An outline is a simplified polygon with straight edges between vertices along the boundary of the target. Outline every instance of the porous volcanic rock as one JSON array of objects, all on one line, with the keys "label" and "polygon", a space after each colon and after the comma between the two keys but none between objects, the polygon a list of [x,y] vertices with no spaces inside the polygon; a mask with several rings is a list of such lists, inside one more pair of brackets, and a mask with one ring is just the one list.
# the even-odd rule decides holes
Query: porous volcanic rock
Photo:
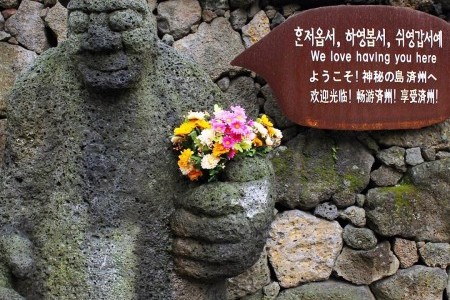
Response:
[{"label": "porous volcanic rock", "polygon": [[178,52],[193,59],[204,68],[214,81],[219,79],[221,75],[229,71],[235,70],[240,70],[240,68],[231,66],[230,62],[245,49],[240,36],[232,27],[227,19],[220,17],[214,19],[210,24],[206,23],[201,23],[196,33],[187,36],[175,42],[174,47]]},{"label": "porous volcanic rock", "polygon": [[369,227],[378,233],[384,236],[396,236],[418,240],[436,242],[450,242],[450,203],[447,198],[450,193],[450,159],[436,160],[438,161],[427,162],[411,168],[402,184],[392,187],[375,188],[368,191],[365,207]]},{"label": "porous volcanic rock", "polygon": [[201,18],[201,6],[197,0],[171,0],[162,2],[157,7],[158,13],[157,22],[159,31],[163,34],[171,34],[176,40],[186,36],[190,32],[191,26],[199,22]]},{"label": "porous volcanic rock", "polygon": [[20,5],[16,13],[7,20],[5,24],[6,30],[16,38],[18,42],[26,48],[40,54],[50,47],[50,45],[47,39],[44,22],[40,16],[40,11],[45,7],[41,3],[29,0],[23,0]]},{"label": "porous volcanic rock", "polygon": [[446,287],[447,279],[447,275],[445,271],[439,268],[433,268],[417,265],[410,268],[401,270],[391,277],[381,280],[371,285],[371,288],[377,300],[404,300],[408,299],[415,300],[442,300],[443,291]]},{"label": "porous volcanic rock", "polygon": [[308,283],[296,288],[289,289],[282,291],[276,300],[292,300],[296,299],[307,300],[357,300],[376,300],[367,286],[356,286],[348,283],[329,280],[330,281]]},{"label": "porous volcanic rock", "polygon": [[371,250],[355,250],[345,247],[337,259],[334,269],[338,275],[342,277],[346,280],[358,285],[365,284],[369,284],[382,278],[395,274],[399,267],[399,261],[391,251],[389,242],[386,241],[381,243],[375,248]]},{"label": "porous volcanic rock", "polygon": [[308,213],[297,210],[291,210],[277,215],[269,234],[269,239],[267,244],[269,260],[282,287],[288,288],[297,286],[301,283],[328,279],[330,275],[336,258],[342,248],[342,229],[339,224],[335,221],[330,222],[313,216]]}]

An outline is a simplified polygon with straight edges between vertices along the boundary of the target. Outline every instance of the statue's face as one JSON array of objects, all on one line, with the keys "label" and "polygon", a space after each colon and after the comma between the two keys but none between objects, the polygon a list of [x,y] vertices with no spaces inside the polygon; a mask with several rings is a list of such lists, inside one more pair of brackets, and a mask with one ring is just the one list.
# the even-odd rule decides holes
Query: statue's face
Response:
[{"label": "statue's face", "polygon": [[88,88],[97,91],[126,89],[132,87],[139,79],[143,64],[143,53],[152,47],[153,37],[149,19],[149,11],[145,0],[72,0],[69,4],[69,33],[71,37],[76,36],[79,43],[79,50],[77,54],[78,69],[81,73]]}]

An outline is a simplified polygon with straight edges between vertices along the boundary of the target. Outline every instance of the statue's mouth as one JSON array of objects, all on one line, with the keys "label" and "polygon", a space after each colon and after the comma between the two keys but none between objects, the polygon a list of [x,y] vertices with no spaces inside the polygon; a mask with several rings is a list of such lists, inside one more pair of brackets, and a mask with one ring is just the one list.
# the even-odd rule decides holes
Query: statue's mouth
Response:
[{"label": "statue's mouth", "polygon": [[87,51],[83,51],[80,55],[80,63],[86,68],[93,70],[99,71],[103,73],[111,73],[122,70],[127,70],[130,66],[130,61],[128,56],[122,51],[113,52],[107,53],[98,53]]},{"label": "statue's mouth", "polygon": [[116,90],[130,87],[138,80],[142,65],[121,50],[114,52],[94,52],[85,50],[78,53],[78,68],[83,76],[88,87],[104,90],[105,89],[112,89]]}]

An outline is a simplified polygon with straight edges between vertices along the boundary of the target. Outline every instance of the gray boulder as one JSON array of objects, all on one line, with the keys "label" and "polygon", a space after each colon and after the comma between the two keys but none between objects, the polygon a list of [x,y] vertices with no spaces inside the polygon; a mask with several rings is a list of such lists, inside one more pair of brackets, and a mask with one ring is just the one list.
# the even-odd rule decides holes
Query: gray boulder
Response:
[{"label": "gray boulder", "polygon": [[45,26],[44,22],[40,16],[40,11],[44,8],[44,4],[29,0],[23,0],[20,5],[18,11],[6,21],[5,26],[8,32],[17,39],[18,42],[26,48],[40,54],[50,47],[45,31]]},{"label": "gray boulder", "polygon": [[424,162],[424,159],[423,159],[420,147],[416,147],[412,148],[406,149],[406,158],[405,156],[406,162],[407,164],[413,166],[420,164]]},{"label": "gray boulder", "polygon": [[371,288],[377,300],[405,300],[409,299],[414,300],[442,300],[443,291],[446,287],[447,279],[447,275],[445,271],[441,269],[416,265],[408,269],[401,270],[391,277],[379,281],[371,285]]},{"label": "gray boulder", "polygon": [[382,165],[381,167],[371,172],[371,179],[376,185],[381,187],[388,186],[392,186],[396,185],[403,176],[403,173],[393,168]]},{"label": "gray boulder", "polygon": [[412,266],[416,263],[418,262],[419,258],[416,243],[415,241],[408,240],[400,238],[395,238],[394,241],[393,246],[393,250],[400,262],[400,268],[408,268]]},{"label": "gray boulder", "polygon": [[66,8],[58,2],[51,8],[50,8],[44,20],[45,20],[46,25],[50,28],[57,40],[58,44],[68,39],[68,30],[67,26],[68,20],[68,12]]},{"label": "gray boulder", "polygon": [[0,43],[0,71],[1,75],[0,84],[0,117],[6,115],[7,103],[7,98],[17,77],[20,73],[23,70],[32,63],[37,56],[34,52],[25,49],[19,46],[11,45],[7,43]]},{"label": "gray boulder", "polygon": [[362,227],[366,225],[366,213],[364,209],[360,207],[354,206],[350,206],[344,210],[339,212],[339,217],[344,220],[348,221],[352,224],[358,227]]},{"label": "gray boulder", "polygon": [[332,220],[332,222],[318,218],[299,210],[290,210],[277,215],[276,218],[272,224],[267,245],[269,260],[277,278],[281,286],[286,288],[295,287],[303,283],[314,281],[319,281],[328,279],[331,274],[333,266],[337,256],[340,252],[343,244],[341,236],[343,231],[338,222]]},{"label": "gray boulder", "polygon": [[241,68],[231,66],[230,62],[245,49],[240,36],[232,27],[227,19],[220,17],[214,19],[210,24],[206,23],[201,23],[196,33],[187,36],[175,42],[174,47],[177,51],[187,57],[191,57],[195,61],[210,75],[213,80],[219,79],[221,75],[227,72],[240,70]]},{"label": "gray boulder", "polygon": [[19,5],[20,1],[18,0],[0,0],[0,8],[4,9],[13,8],[17,8]]},{"label": "gray boulder", "polygon": [[450,265],[450,244],[446,243],[426,243],[423,247],[419,248],[420,256],[427,266],[434,267],[439,267],[444,269]]},{"label": "gray boulder", "polygon": [[243,273],[235,277],[227,279],[227,300],[239,299],[247,295],[253,294],[264,287],[270,283],[270,272],[268,264],[267,252],[263,251],[258,261],[250,268]]},{"label": "gray boulder", "polygon": [[247,12],[247,11],[241,8],[239,9],[233,10],[230,15],[230,22],[233,28],[234,29],[238,31],[242,29],[242,28],[247,22],[247,17],[248,19]]},{"label": "gray boulder", "polygon": [[405,149],[397,146],[393,146],[393,147],[378,152],[377,156],[385,165],[393,167],[400,171],[406,171],[405,158],[405,153],[406,153]]},{"label": "gray boulder", "polygon": [[450,152],[446,151],[438,151],[436,154],[436,159],[443,159],[450,158]]},{"label": "gray boulder", "polygon": [[387,147],[397,146],[405,148],[421,147],[444,146],[450,144],[450,120],[445,121],[445,122],[424,128],[425,129],[411,130],[381,131],[372,133],[372,135],[377,142]]},{"label": "gray boulder", "polygon": [[411,168],[404,183],[394,187],[377,188],[369,190],[365,207],[369,227],[378,233],[385,236],[398,236],[406,238],[413,238],[417,240],[424,240],[436,242],[450,242],[450,202],[447,200],[450,193],[450,159],[437,160],[439,161],[428,162]]},{"label": "gray boulder", "polygon": [[370,170],[374,160],[371,154],[357,141],[348,136],[330,135],[322,131],[311,129],[287,143],[287,150],[279,152],[272,160],[275,169],[278,201],[291,208],[296,207],[303,209],[311,209],[320,203],[329,200],[335,193],[353,194],[353,204],[355,200],[355,194],[360,192],[368,185],[370,178]]},{"label": "gray boulder", "polygon": [[422,149],[422,155],[424,159],[424,160],[429,161],[434,161],[436,158],[436,149],[429,147]]},{"label": "gray boulder", "polygon": [[338,209],[337,209],[336,205],[333,204],[329,202],[318,204],[314,210],[314,215],[324,218],[328,220],[335,220],[339,215]]},{"label": "gray boulder", "polygon": [[335,205],[339,208],[347,208],[352,205],[355,204],[356,200],[356,193],[354,193],[347,191],[343,191],[345,192],[340,192],[336,193],[332,196],[332,200]]},{"label": "gray boulder", "polygon": [[196,0],[171,0],[169,1],[162,2],[157,6],[158,13],[157,22],[159,31],[163,34],[169,34],[173,36],[175,40],[179,39],[185,36],[189,33],[192,26],[200,21],[201,17],[201,8],[199,2]]},{"label": "gray boulder", "polygon": [[347,225],[344,229],[343,234],[343,239],[346,245],[356,250],[369,250],[375,248],[377,244],[377,239],[373,232],[367,228],[358,228],[351,225]]},{"label": "gray boulder", "polygon": [[266,35],[270,32],[270,22],[264,10],[260,10],[252,19],[249,23],[241,28],[242,32],[242,37],[246,48],[248,48],[259,41]]},{"label": "gray boulder", "polygon": [[342,277],[346,280],[358,285],[365,284],[369,284],[382,278],[395,274],[399,267],[399,262],[390,249],[390,245],[388,241],[380,243],[376,248],[369,250],[355,250],[345,247],[337,259],[334,268],[338,275]]},{"label": "gray boulder", "polygon": [[299,300],[297,299],[306,300],[376,300],[367,286],[355,286],[348,283],[329,280],[330,281],[320,282],[308,283],[296,288],[284,290],[280,294],[276,299],[279,300]]},{"label": "gray boulder", "polygon": [[264,300],[274,300],[278,295],[280,291],[280,286],[277,282],[273,282],[268,285],[264,287],[262,291],[264,296],[263,299]]},{"label": "gray boulder", "polygon": [[287,144],[287,150],[281,152],[272,159],[275,171],[277,191],[277,201],[282,203],[287,206],[293,208],[298,207],[302,209],[310,209],[322,202],[327,201],[338,188],[338,176],[333,168],[334,164],[332,149],[335,147],[334,142],[329,136],[320,131],[315,131],[311,130],[306,134],[301,134]]}]

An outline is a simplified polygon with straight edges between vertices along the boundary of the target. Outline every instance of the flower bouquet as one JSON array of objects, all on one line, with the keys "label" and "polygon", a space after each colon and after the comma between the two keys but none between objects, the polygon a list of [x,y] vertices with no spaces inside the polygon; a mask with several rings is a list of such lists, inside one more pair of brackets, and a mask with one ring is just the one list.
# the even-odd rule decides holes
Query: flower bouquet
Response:
[{"label": "flower bouquet", "polygon": [[214,109],[213,117],[207,112],[189,112],[180,126],[174,129],[174,134],[171,139],[174,150],[179,153],[178,165],[182,174],[187,176],[192,181],[202,180],[213,181],[217,180],[220,173],[225,168],[226,162],[240,156],[247,156],[252,157],[259,154],[265,154],[281,143],[282,134],[280,130],[276,129],[265,114],[255,120],[248,120],[244,109],[238,106],[232,106],[230,110],[224,110],[216,105]]}]

